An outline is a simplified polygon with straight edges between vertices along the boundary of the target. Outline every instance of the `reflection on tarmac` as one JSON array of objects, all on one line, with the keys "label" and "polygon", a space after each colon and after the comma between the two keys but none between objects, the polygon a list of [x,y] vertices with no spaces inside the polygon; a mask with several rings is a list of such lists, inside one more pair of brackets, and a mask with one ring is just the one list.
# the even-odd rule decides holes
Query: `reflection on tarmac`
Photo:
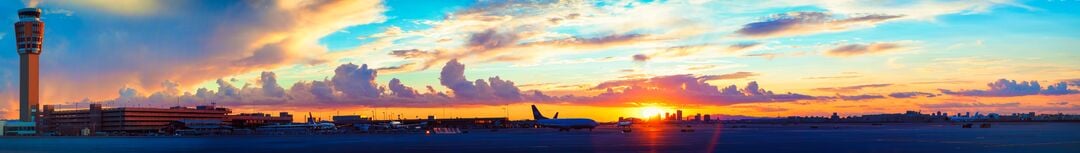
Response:
[{"label": "reflection on tarmac", "polygon": [[204,137],[0,137],[0,152],[255,152],[1074,152],[1080,149],[1080,131],[1080,123],[995,123],[994,128],[964,128],[946,123],[942,124],[887,124],[881,125],[859,124],[813,124],[791,125],[761,124],[731,125],[693,125],[692,131],[683,132],[686,127],[665,125],[657,126],[635,125],[633,132],[625,133],[613,126],[603,126],[592,132],[584,130],[560,132],[555,129],[529,129],[473,130],[465,134],[377,134],[310,136],[226,136]]}]

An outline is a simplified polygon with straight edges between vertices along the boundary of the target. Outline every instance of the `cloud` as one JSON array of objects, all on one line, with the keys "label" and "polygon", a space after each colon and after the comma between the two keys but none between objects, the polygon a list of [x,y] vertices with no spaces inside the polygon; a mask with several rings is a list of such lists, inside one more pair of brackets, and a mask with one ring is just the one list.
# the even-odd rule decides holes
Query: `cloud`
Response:
[{"label": "cloud", "polygon": [[1069,85],[1076,86],[1080,87],[1080,78],[1076,79],[1072,79],[1062,80],[1062,82],[1066,82]]},{"label": "cloud", "polygon": [[[606,81],[591,88],[593,90],[606,90],[608,91],[598,96],[586,98],[582,101],[588,101],[596,103],[617,103],[661,101],[659,102],[676,101],[683,103],[726,105],[741,103],[772,102],[790,101],[814,99],[818,97],[792,93],[776,94],[771,91],[760,88],[756,81],[749,82],[745,88],[740,89],[733,85],[722,88],[705,83],[702,77],[697,77],[688,74],[680,75],[659,76],[646,79],[634,79]],[[614,88],[622,88],[622,91],[615,91]]]},{"label": "cloud", "polygon": [[331,102],[341,98],[336,98],[335,89],[329,85],[332,85],[326,81],[313,81],[310,86],[312,87],[308,90],[315,98],[315,100],[319,100],[321,102]]},{"label": "cloud", "polygon": [[61,14],[66,16],[70,16],[74,15],[75,12],[70,10],[57,8],[51,8],[49,9],[45,9],[43,10],[43,14]]},{"label": "cloud", "polygon": [[738,43],[730,45],[727,49],[728,51],[733,52],[740,51],[748,49],[762,45],[762,43],[758,42],[741,42],[743,43]]},{"label": "cloud", "polygon": [[848,0],[821,0],[817,1],[801,1],[793,3],[804,3],[822,8],[831,12],[846,14],[892,14],[903,15],[906,19],[925,20],[932,20],[936,17],[943,15],[956,14],[975,14],[989,12],[991,8],[998,6],[1005,5],[1024,8],[1029,10],[1033,9],[1031,7],[1022,5],[1010,0],[969,1],[930,0],[926,1],[907,1],[903,3],[897,2],[884,3],[880,2],[852,1]]},{"label": "cloud", "polygon": [[381,92],[378,86],[375,82],[377,75],[376,71],[368,68],[367,64],[358,67],[357,65],[350,63],[339,66],[334,72],[335,73],[331,80],[331,82],[336,90],[344,92],[342,93],[349,98],[377,98]]},{"label": "cloud", "polygon": [[[650,16],[694,12],[683,8],[694,4],[682,2],[617,2],[626,3],[626,7],[620,7],[603,3],[594,3],[582,1],[482,1],[454,12],[447,13],[441,20],[424,20],[413,22],[419,24],[430,25],[431,28],[407,31],[393,37],[384,37],[394,44],[382,50],[389,52],[398,51],[390,56],[407,56],[419,66],[409,68],[409,71],[425,70],[453,59],[466,63],[510,62],[516,65],[526,65],[539,62],[554,56],[632,48],[664,48],[673,40],[699,35],[714,30],[710,23],[694,20],[689,17],[674,17],[650,18],[650,24],[640,24],[639,20],[631,17],[645,15]],[[422,48],[438,51],[421,56],[404,51],[414,48]],[[695,10],[710,10],[706,8],[696,8]],[[575,29],[568,32],[561,29]],[[411,46],[403,50],[401,46]],[[333,56],[339,58],[353,56]],[[347,55],[358,55],[353,52]]]},{"label": "cloud", "polygon": [[[199,88],[195,94],[186,93],[182,95],[161,94],[145,97],[134,88],[123,88],[119,91],[120,97],[113,100],[99,102],[104,103],[117,101],[154,104],[178,102],[187,105],[204,104],[208,102],[214,102],[224,106],[249,106],[260,105],[322,107],[323,106],[336,107],[357,105],[372,106],[422,107],[443,106],[448,103],[470,105],[494,105],[524,102],[541,102],[560,101],[558,97],[548,96],[539,91],[521,91],[514,82],[497,77],[493,77],[471,81],[466,80],[464,76],[464,65],[452,59],[443,70],[445,75],[439,78],[447,83],[446,87],[451,88],[452,96],[436,91],[432,86],[426,86],[428,93],[420,93],[414,88],[404,85],[400,79],[394,78],[389,81],[385,87],[374,82],[377,76],[377,70],[368,68],[366,64],[358,65],[350,63],[340,65],[336,68],[332,77],[322,80],[303,81],[297,82],[290,88],[286,90],[279,86],[276,74],[272,72],[263,72],[258,81],[260,85],[246,84],[242,87],[238,87],[223,79],[217,79],[218,90],[211,90],[204,88]],[[175,84],[166,83],[167,87]]]},{"label": "cloud", "polygon": [[508,46],[516,44],[521,38],[515,33],[509,33],[496,31],[495,29],[489,29],[478,33],[474,33],[469,36],[465,46],[473,50],[490,50],[494,49]]},{"label": "cloud", "polygon": [[420,94],[417,91],[410,87],[408,87],[402,84],[400,80],[396,78],[392,78],[389,82],[388,86],[391,91],[391,95],[404,98],[413,98]]},{"label": "cloud", "polygon": [[216,82],[219,87],[218,88],[217,93],[216,91],[217,96],[226,97],[235,97],[239,95],[239,89],[233,85],[227,82],[222,79],[218,79]]},{"label": "cloud", "polygon": [[774,59],[774,58],[782,55],[783,54],[773,53],[758,53],[754,54],[748,54],[744,56],[751,57],[760,57],[764,58],[768,60],[770,60]]},{"label": "cloud", "polygon": [[[713,69],[719,67],[716,65],[708,64],[706,65],[697,65],[686,67],[686,70],[690,71],[707,70]],[[632,72],[631,70],[630,72]]]},{"label": "cloud", "polygon": [[418,58],[427,57],[438,53],[427,52],[429,51],[423,51],[416,49],[410,49],[408,50],[395,50],[390,52],[389,55],[393,56],[407,59]]},{"label": "cloud", "polygon": [[974,81],[970,81],[952,80],[946,80],[942,81],[925,81],[913,82],[910,84],[960,84],[967,83],[971,83]]},{"label": "cloud", "polygon": [[785,108],[775,107],[757,106],[753,105],[741,105],[739,106],[731,106],[734,108],[745,108],[753,110],[759,112],[781,112],[789,110],[790,109]]},{"label": "cloud", "polygon": [[868,44],[851,44],[839,46],[835,48],[825,51],[826,55],[837,57],[847,57],[864,55],[879,54],[899,50],[903,48],[903,46],[897,43],[872,43]]},{"label": "cloud", "polygon": [[[110,100],[116,96],[116,89],[125,86],[131,90],[144,91],[143,95],[155,95],[153,91],[162,91],[170,86],[162,86],[163,82],[189,83],[193,85],[208,82],[212,84],[215,79],[234,75],[255,73],[290,65],[300,65],[314,62],[318,56],[328,53],[326,47],[319,43],[319,39],[345,27],[380,22],[386,19],[382,14],[386,9],[380,1],[316,1],[310,2],[276,1],[255,2],[239,1],[225,1],[213,3],[189,3],[181,1],[166,1],[89,0],[85,1],[43,1],[42,7],[68,9],[79,14],[73,16],[48,21],[53,24],[76,25],[70,23],[78,21],[80,30],[56,29],[50,39],[57,43],[47,43],[41,65],[42,75],[42,100],[45,104],[89,98],[95,100]],[[197,86],[176,86],[177,90],[192,90]],[[181,93],[163,92],[159,97]],[[0,89],[0,92],[17,92],[12,89]],[[93,58],[95,62],[78,62]],[[18,72],[14,69],[1,69],[5,71]]]},{"label": "cloud", "polygon": [[464,75],[464,64],[462,64],[455,59],[446,63],[442,69],[439,79],[441,84],[446,87],[453,91],[453,94],[457,97],[467,99],[477,98],[479,94],[474,84],[466,79]]},{"label": "cloud", "polygon": [[743,56],[750,57],[760,57],[769,60],[771,60],[778,57],[795,57],[807,55],[807,54],[811,52],[805,51],[801,51],[797,52],[777,53],[761,53],[747,54]]},{"label": "cloud", "polygon": [[889,94],[890,97],[897,98],[913,98],[922,96],[923,97],[935,97],[938,95],[936,94],[924,92],[896,92]]},{"label": "cloud", "polygon": [[394,73],[405,72],[414,68],[419,65],[415,64],[417,63],[403,63],[405,64],[398,65],[396,66],[382,67],[375,69],[378,70],[380,72],[384,72],[390,74]]},{"label": "cloud", "polygon": [[665,47],[662,49],[648,54],[647,57],[651,59],[652,58],[675,58],[684,57],[697,54],[701,52],[717,51],[711,44],[700,44],[698,45],[683,45],[679,46]]},{"label": "cloud", "polygon": [[736,72],[734,73],[718,75],[704,75],[699,78],[703,81],[720,80],[737,79],[750,78],[748,77],[758,76],[759,74],[751,72]]},{"label": "cloud", "polygon": [[633,61],[638,62],[644,62],[649,60],[650,58],[649,56],[642,54],[636,54],[632,56]]},{"label": "cloud", "polygon": [[893,58],[889,58],[886,62],[886,66],[891,67],[889,68],[897,69],[906,67],[905,65],[898,62],[900,58],[901,57],[891,57]]},{"label": "cloud", "polygon": [[284,97],[285,95],[285,89],[278,84],[277,81],[277,77],[275,73],[271,72],[262,72],[260,78],[260,84],[262,85],[263,95],[273,97]]},{"label": "cloud", "polygon": [[126,87],[126,86],[120,89],[119,90],[119,98],[117,99],[126,100],[130,100],[136,98],[138,98],[140,95],[137,90],[133,89],[134,88]]},{"label": "cloud", "polygon": [[520,89],[511,81],[507,80],[503,80],[497,76],[486,79],[478,79],[474,82],[468,81],[464,75],[464,71],[465,65],[460,63],[455,59],[446,63],[440,76],[440,83],[446,87],[451,89],[456,98],[464,100],[483,101],[503,100],[506,101],[518,101],[522,99],[522,95]]},{"label": "cloud", "polygon": [[22,0],[25,6],[31,8],[39,7],[37,6],[40,4],[41,0]]},{"label": "cloud", "polygon": [[879,2],[840,0],[809,0],[805,1],[764,1],[764,7],[755,9],[768,9],[778,7],[805,6],[823,9],[819,12],[791,12],[773,15],[762,21],[745,24],[735,32],[739,35],[758,38],[783,37],[845,31],[867,28],[870,28],[883,23],[904,20],[933,20],[940,15],[959,14],[974,14],[987,12],[995,6],[1006,5],[1019,7],[1034,10],[1031,7],[1016,3],[1010,0],[992,1],[940,1],[936,0],[895,2]]},{"label": "cloud", "polygon": [[818,88],[814,88],[813,90],[829,92],[846,93],[854,92],[862,90],[864,88],[875,88],[891,86],[893,84],[866,84],[864,85],[847,86],[841,87],[836,87]]},{"label": "cloud", "polygon": [[885,98],[884,96],[878,95],[874,95],[865,94],[861,95],[847,96],[839,95],[838,95],[835,97],[844,100],[853,101],[857,101],[873,99],[878,99]]},{"label": "cloud", "polygon": [[826,79],[842,79],[857,78],[862,76],[856,75],[842,75],[840,76],[831,76],[813,77],[807,77],[802,79],[806,79],[811,80]]},{"label": "cloud", "polygon": [[939,89],[942,93],[950,95],[968,96],[987,97],[1007,97],[1033,95],[1063,95],[1080,93],[1076,90],[1068,89],[1068,86],[1066,82],[1060,82],[1054,85],[1047,86],[1044,90],[1037,81],[1029,81],[1017,82],[1014,80],[1000,79],[995,82],[988,83],[987,86],[991,89],[985,90],[964,90],[956,91],[944,89]]},{"label": "cloud", "polygon": [[997,103],[992,103],[972,102],[968,103],[964,102],[944,102],[946,103],[926,104],[916,104],[920,107],[937,109],[944,108],[971,108],[992,107],[1017,107],[1021,104],[1017,102]]},{"label": "cloud", "polygon": [[[42,4],[47,8],[51,7],[62,8],[72,8],[90,10],[107,13],[115,15],[134,17],[149,16],[164,13],[169,8],[161,6],[168,6],[178,2],[146,0],[58,0],[52,1],[30,0],[25,0],[27,7],[38,7],[38,5]],[[71,16],[72,12],[70,11],[53,12],[46,10],[47,13],[65,14],[67,16]]]},{"label": "cloud", "polygon": [[845,18],[839,18],[830,13],[822,12],[791,12],[783,14],[776,14],[764,21],[750,23],[746,24],[740,29],[735,32],[741,35],[752,37],[778,37],[800,35],[810,34],[833,31],[840,31],[857,28],[871,27],[878,23],[903,17],[903,15],[882,15],[876,14],[856,16]]}]

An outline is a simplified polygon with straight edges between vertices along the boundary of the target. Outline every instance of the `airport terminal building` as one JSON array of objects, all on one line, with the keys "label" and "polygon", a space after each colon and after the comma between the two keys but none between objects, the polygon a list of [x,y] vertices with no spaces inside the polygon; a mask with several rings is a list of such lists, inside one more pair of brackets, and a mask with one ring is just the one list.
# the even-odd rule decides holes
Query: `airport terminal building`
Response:
[{"label": "airport terminal building", "polygon": [[215,120],[220,121],[224,120],[231,111],[225,108],[216,108],[213,106],[198,106],[194,108],[182,107],[160,108],[135,108],[129,107],[107,108],[103,108],[101,104],[90,104],[88,109],[66,110],[56,110],[56,105],[46,105],[43,109],[41,127],[37,128],[44,134],[53,135],[96,135],[100,133],[155,133],[162,129],[168,127],[171,123],[182,120]]}]

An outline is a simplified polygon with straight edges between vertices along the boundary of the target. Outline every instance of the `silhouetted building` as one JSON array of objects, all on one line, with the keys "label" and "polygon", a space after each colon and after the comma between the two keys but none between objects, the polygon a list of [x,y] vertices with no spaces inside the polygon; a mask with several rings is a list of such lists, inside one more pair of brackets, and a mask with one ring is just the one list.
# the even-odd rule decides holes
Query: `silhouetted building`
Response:
[{"label": "silhouetted building", "polygon": [[703,117],[704,122],[711,122],[712,118],[711,119],[711,115],[707,114],[706,113]]},{"label": "silhouetted building", "polygon": [[677,121],[682,121],[683,119],[682,111],[681,110],[677,110],[675,116]]}]

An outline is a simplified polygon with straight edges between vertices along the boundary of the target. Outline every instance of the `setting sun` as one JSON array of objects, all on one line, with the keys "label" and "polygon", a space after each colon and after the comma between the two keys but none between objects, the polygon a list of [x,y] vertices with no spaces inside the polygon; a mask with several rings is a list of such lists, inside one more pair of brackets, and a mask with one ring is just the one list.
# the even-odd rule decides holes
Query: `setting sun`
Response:
[{"label": "setting sun", "polygon": [[640,114],[642,119],[646,119],[646,120],[650,118],[658,115],[664,113],[664,109],[654,106],[649,106],[647,107],[641,108]]}]

